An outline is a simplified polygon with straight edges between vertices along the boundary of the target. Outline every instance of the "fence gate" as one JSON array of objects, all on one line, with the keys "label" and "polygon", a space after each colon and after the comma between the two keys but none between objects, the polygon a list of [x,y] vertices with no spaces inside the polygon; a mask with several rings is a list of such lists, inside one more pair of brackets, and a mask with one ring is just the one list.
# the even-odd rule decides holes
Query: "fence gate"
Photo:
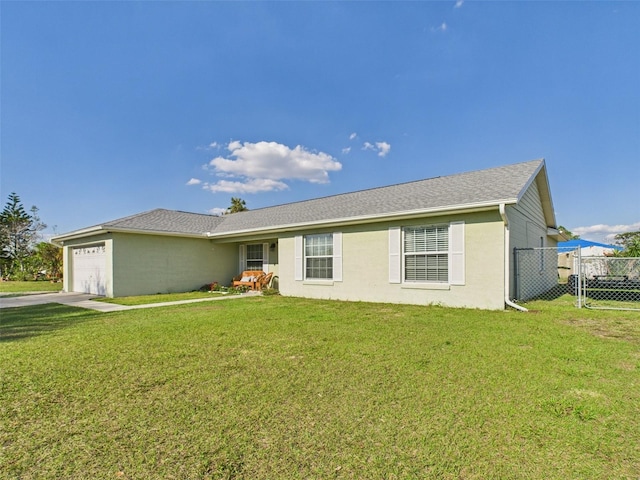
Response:
[{"label": "fence gate", "polygon": [[512,295],[514,300],[519,303],[535,300],[552,300],[564,295],[574,296],[576,306],[580,308],[628,310],[640,310],[640,258],[596,256],[582,256],[579,248],[543,247],[535,248],[514,249],[514,270]]},{"label": "fence gate", "polygon": [[595,309],[640,310],[640,258],[628,257],[580,256],[580,275],[576,275],[574,282],[578,288],[579,294],[579,306]]}]

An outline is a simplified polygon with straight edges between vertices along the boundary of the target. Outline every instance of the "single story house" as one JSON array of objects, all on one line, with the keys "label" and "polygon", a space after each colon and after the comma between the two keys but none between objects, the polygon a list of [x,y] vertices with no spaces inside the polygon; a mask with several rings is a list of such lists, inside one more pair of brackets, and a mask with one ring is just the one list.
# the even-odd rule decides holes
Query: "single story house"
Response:
[{"label": "single story house", "polygon": [[[312,298],[499,309],[511,304],[513,279],[512,248],[555,246],[560,236],[557,228],[544,159],[331,196],[220,216],[157,209],[57,236],[51,241],[64,248],[64,290],[116,297],[192,290],[214,281],[229,285],[232,277],[245,270],[257,269],[273,273],[275,285],[282,295]],[[550,281],[557,282],[557,265],[551,265]]]}]

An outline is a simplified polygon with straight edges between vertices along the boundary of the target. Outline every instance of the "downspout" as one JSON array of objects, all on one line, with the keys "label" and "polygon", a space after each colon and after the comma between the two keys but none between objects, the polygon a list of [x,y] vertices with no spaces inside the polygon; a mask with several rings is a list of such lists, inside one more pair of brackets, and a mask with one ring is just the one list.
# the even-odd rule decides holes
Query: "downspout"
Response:
[{"label": "downspout", "polygon": [[506,305],[523,312],[527,312],[527,309],[511,301],[509,297],[510,289],[509,278],[510,280],[510,271],[509,267],[510,263],[510,244],[509,225],[506,211],[506,207],[504,203],[499,204],[499,212],[504,224],[504,301]]}]

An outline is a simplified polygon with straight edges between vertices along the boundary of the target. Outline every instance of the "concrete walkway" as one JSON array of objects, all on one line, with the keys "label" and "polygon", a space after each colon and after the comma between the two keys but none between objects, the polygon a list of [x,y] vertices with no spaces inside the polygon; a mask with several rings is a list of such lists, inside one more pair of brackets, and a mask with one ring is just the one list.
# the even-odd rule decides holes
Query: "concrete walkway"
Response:
[{"label": "concrete walkway", "polygon": [[245,298],[248,296],[262,295],[260,292],[249,291],[241,295],[217,295],[211,298],[206,298],[168,302],[146,304],[142,305],[128,306],[91,300],[97,296],[91,294],[58,292],[54,293],[34,293],[8,298],[0,296],[0,309],[38,305],[49,303],[54,303],[106,312],[111,312],[127,310],[149,308],[203,302],[224,300],[236,298]]}]

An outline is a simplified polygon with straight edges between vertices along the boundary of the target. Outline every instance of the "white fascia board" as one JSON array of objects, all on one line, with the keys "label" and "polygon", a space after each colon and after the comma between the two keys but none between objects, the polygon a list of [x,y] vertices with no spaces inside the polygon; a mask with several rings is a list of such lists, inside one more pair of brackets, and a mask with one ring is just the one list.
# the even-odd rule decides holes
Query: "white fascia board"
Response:
[{"label": "white fascia board", "polygon": [[210,232],[206,233],[209,238],[221,239],[231,237],[237,237],[248,236],[258,234],[262,235],[282,233],[284,232],[308,229],[309,227],[322,228],[337,227],[341,226],[374,223],[396,220],[403,220],[421,217],[427,217],[443,215],[471,213],[490,210],[497,208],[501,204],[515,204],[517,201],[516,197],[492,202],[470,204],[409,211],[394,212],[385,214],[377,214],[353,217],[310,222],[305,222],[282,225],[275,227],[267,227],[260,229],[249,229],[220,233]]},{"label": "white fascia board", "polygon": [[558,241],[565,241],[568,239],[567,238],[562,232],[555,228],[548,227],[547,230],[547,236],[553,238]]},{"label": "white fascia board", "polygon": [[164,236],[203,239],[207,239],[208,232],[196,234],[174,232],[133,229],[116,228],[105,226],[99,226],[73,232],[55,237],[51,239],[51,242],[58,246],[63,246],[65,241],[78,239],[93,236],[104,233],[123,233]]},{"label": "white fascia board", "polygon": [[542,201],[543,205],[545,207],[545,216],[548,226],[554,228],[557,226],[557,222],[555,214],[555,210],[552,199],[550,186],[549,183],[548,176],[545,172],[544,179],[544,187],[546,191],[546,199]]},{"label": "white fascia board", "polygon": [[535,171],[529,178],[519,193],[517,197],[518,203],[522,198],[528,189],[531,185],[536,179],[541,170],[545,167],[545,162],[544,157],[540,159],[540,164]]},{"label": "white fascia board", "polygon": [[556,227],[556,223],[555,212],[551,196],[551,192],[546,167],[546,162],[543,157],[539,166],[529,179],[518,195],[517,201],[519,202],[533,182],[537,180],[540,174],[544,169],[544,174],[540,191],[542,204],[546,222],[548,227]]},{"label": "white fascia board", "polygon": [[104,227],[100,225],[83,229],[52,237],[51,242],[56,245],[62,247],[65,241],[70,240],[91,236],[104,232]]}]

